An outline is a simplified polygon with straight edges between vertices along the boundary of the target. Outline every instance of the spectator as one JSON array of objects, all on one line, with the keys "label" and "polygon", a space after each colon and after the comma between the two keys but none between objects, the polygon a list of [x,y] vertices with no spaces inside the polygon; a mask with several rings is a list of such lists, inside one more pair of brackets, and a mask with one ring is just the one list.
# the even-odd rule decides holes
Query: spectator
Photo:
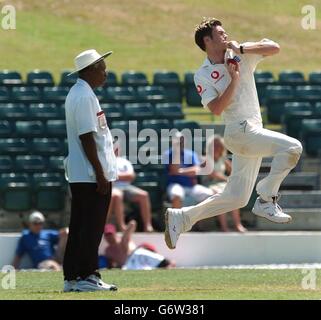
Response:
[{"label": "spectator", "polygon": [[[226,149],[224,145],[224,141],[221,136],[215,135],[210,138],[207,142],[206,157],[206,164],[212,166],[212,173],[209,175],[203,177],[203,183],[208,187],[215,193],[221,193],[224,189],[228,180],[228,176],[231,172],[231,161],[226,158]],[[242,225],[240,217],[240,210],[235,208],[232,213],[233,220],[236,230],[240,232],[247,232],[246,228]],[[229,230],[225,214],[222,214],[218,216],[222,231],[228,232]]]},{"label": "spectator", "polygon": [[195,152],[184,147],[184,138],[181,132],[177,132],[173,138],[172,144],[172,148],[166,151],[164,162],[166,164],[167,184],[167,194],[172,204],[172,208],[181,208],[184,200],[186,197],[190,197],[197,202],[201,202],[213,194],[212,190],[197,183],[197,175],[200,169],[200,160]]},{"label": "spectator", "polygon": [[117,158],[117,166],[118,180],[114,182],[112,193],[112,198],[110,208],[110,212],[113,212],[115,215],[117,224],[122,232],[126,230],[125,216],[124,201],[126,201],[138,204],[143,223],[143,228],[144,232],[153,232],[151,206],[148,192],[137,187],[131,184],[135,178],[135,174],[134,169],[130,161],[125,158],[119,156],[119,147],[117,146],[114,151]]},{"label": "spectator", "polygon": [[136,229],[136,221],[131,220],[120,238],[117,234],[115,226],[111,224],[106,224],[104,235],[108,245],[105,252],[109,267],[121,268],[124,270],[146,270],[158,268],[169,268],[174,266],[174,263],[168,260],[163,256],[157,253],[154,247],[149,244],[145,244],[138,246],[135,243],[132,239],[132,235]]},{"label": "spectator", "polygon": [[16,254],[13,262],[13,266],[18,269],[20,265],[21,259],[26,252],[29,255],[32,261],[34,268],[57,271],[61,270],[61,266],[68,235],[68,229],[66,228],[60,230],[60,231],[48,229],[43,229],[45,219],[42,213],[35,211],[29,217],[29,229],[23,231],[16,250]]}]

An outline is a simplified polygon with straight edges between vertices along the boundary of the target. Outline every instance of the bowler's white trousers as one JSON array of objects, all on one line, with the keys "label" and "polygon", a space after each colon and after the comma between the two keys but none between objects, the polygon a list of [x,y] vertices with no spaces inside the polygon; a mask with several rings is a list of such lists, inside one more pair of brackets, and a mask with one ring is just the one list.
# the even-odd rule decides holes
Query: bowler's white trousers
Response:
[{"label": "bowler's white trousers", "polygon": [[225,146],[233,153],[232,160],[232,171],[225,188],[222,193],[218,193],[208,198],[197,205],[183,208],[184,218],[184,231],[188,231],[197,221],[219,215],[246,206],[249,200],[253,190],[261,164],[262,157],[273,157],[270,174],[266,177],[257,183],[256,191],[264,201],[272,201],[272,197],[276,196],[283,180],[296,165],[302,152],[302,145],[298,140],[277,132],[271,131],[263,128],[262,124],[249,121],[241,121],[226,126],[224,136]]}]

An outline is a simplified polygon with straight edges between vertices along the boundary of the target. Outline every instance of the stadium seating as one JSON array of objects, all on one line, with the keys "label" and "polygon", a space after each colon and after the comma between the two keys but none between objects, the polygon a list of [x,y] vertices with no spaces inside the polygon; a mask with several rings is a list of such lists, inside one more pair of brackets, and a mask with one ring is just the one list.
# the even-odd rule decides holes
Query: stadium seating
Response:
[{"label": "stadium seating", "polygon": [[279,75],[279,81],[278,81],[280,85],[289,85],[293,86],[300,85],[304,85],[305,83],[305,81],[304,76],[302,72],[289,70],[284,70],[286,71],[282,71]]},{"label": "stadium seating", "polygon": [[108,121],[119,120],[124,119],[124,107],[119,103],[101,103],[101,107],[102,109],[105,113],[107,119],[107,123]]},{"label": "stadium seating", "polygon": [[147,86],[148,84],[147,76],[143,72],[129,71],[128,72],[124,72],[121,77],[121,81],[123,86],[129,86],[134,87],[143,86]]},{"label": "stadium seating", "polygon": [[186,98],[186,102],[188,106],[201,106],[201,99],[199,94],[198,93],[194,83],[194,74],[190,72],[184,74],[184,82]]},{"label": "stadium seating", "polygon": [[5,172],[10,172],[14,171],[14,164],[12,158],[9,156],[2,156],[1,154],[0,159],[0,172],[4,173]]},{"label": "stadium seating", "polygon": [[289,109],[289,112],[284,114],[282,120],[283,126],[284,124],[286,134],[297,139],[301,139],[300,138],[302,127],[302,122],[304,118],[313,118],[313,112],[311,111],[290,111]]},{"label": "stadium seating", "polygon": [[45,138],[35,138],[32,140],[31,149],[33,153],[33,154],[37,154],[46,156],[55,155],[63,155],[63,145],[61,141],[59,139],[55,138],[49,138],[51,139]]},{"label": "stadium seating", "polygon": [[284,114],[287,113],[301,111],[313,111],[313,107],[311,103],[309,102],[285,102],[283,101],[279,102],[271,100],[274,101],[267,104],[267,114],[269,122],[274,123],[281,123],[281,120]]},{"label": "stadium seating", "polygon": [[65,198],[66,194],[65,192],[63,183],[49,180],[44,182],[37,182],[34,188],[35,196],[35,206],[38,210],[45,211],[59,211],[64,209],[65,203]]},{"label": "stadium seating", "polygon": [[106,90],[106,99],[102,102],[109,102],[125,104],[126,103],[132,103],[139,102],[137,98],[137,95],[135,91],[132,87],[123,87],[117,86],[115,87],[108,87]]},{"label": "stadium seating", "polygon": [[182,105],[179,103],[157,103],[155,107],[155,112],[156,118],[161,119],[166,119],[171,120],[182,119],[184,118],[184,114],[182,109]]},{"label": "stadium seating", "polygon": [[26,139],[19,138],[21,139],[13,138],[5,138],[7,139],[2,138],[1,140],[0,138],[0,154],[5,155],[11,155],[28,154],[30,150],[26,140]]},{"label": "stadium seating", "polygon": [[276,81],[275,80],[272,73],[268,71],[265,71],[257,70],[254,74],[256,86],[258,94],[260,104],[263,105],[265,104],[265,91],[267,86],[272,84]]},{"label": "stadium seating", "polygon": [[60,104],[64,103],[67,95],[69,91],[69,88],[67,87],[45,87],[43,90],[43,102],[48,103],[53,103]]},{"label": "stadium seating", "polygon": [[166,98],[165,93],[163,87],[157,86],[141,86],[137,88],[137,95],[138,101],[143,102],[148,102],[156,104],[156,103],[165,102]]},{"label": "stadium seating", "polygon": [[66,137],[66,124],[65,120],[48,120],[46,123],[46,132],[48,137],[57,137],[61,138],[62,137]]},{"label": "stadium seating", "polygon": [[311,72],[309,75],[309,84],[312,85],[321,85],[321,71],[314,71],[316,72]]},{"label": "stadium seating", "polygon": [[27,84],[30,85],[34,85],[40,87],[49,86],[53,86],[54,84],[54,80],[52,74],[48,71],[35,70],[30,72],[27,75]]},{"label": "stadium seating", "polygon": [[27,103],[37,103],[41,102],[41,93],[38,87],[34,86],[22,86],[18,87],[14,87],[13,86],[11,95],[12,101],[10,102]]},{"label": "stadium seating", "polygon": [[43,157],[42,156],[30,155],[21,155],[16,157],[15,162],[15,170],[21,172],[25,173],[34,172],[43,172],[45,171],[47,166],[45,161]]},{"label": "stadium seating", "polygon": [[8,88],[4,87],[0,87],[0,103],[3,103],[10,102],[10,96]]},{"label": "stadium seating", "polygon": [[36,137],[40,137],[44,136],[45,130],[45,128],[43,122],[39,121],[17,121],[15,124],[15,133],[17,137],[22,138]]},{"label": "stadium seating", "polygon": [[61,105],[53,103],[41,103],[37,104],[30,104],[29,107],[29,119],[40,120],[44,121],[52,119],[60,119],[64,118],[64,114]]},{"label": "stadium seating", "polygon": [[24,120],[28,118],[28,108],[25,104],[21,103],[6,103],[8,104],[1,103],[0,106],[0,119],[13,120]]},{"label": "stadium seating", "polygon": [[295,90],[295,98],[301,101],[308,101],[312,103],[316,102],[321,101],[321,86],[297,86]]},{"label": "stadium seating", "polygon": [[160,72],[155,72],[153,76],[153,85],[156,86],[161,86],[163,87],[167,102],[182,102],[182,88],[178,74],[176,72],[164,71],[158,71]]},{"label": "stadium seating", "polygon": [[59,86],[65,87],[69,87],[73,86],[76,82],[78,77],[78,75],[79,74],[75,73],[69,76],[67,75],[73,70],[63,70],[61,74]]},{"label": "stadium seating", "polygon": [[302,136],[304,143],[305,147],[305,151],[308,155],[312,156],[316,156],[321,155],[321,115],[319,119],[303,119],[302,122]]},{"label": "stadium seating", "polygon": [[0,120],[0,138],[7,137],[11,137],[13,133],[13,129],[12,126],[9,121],[5,120]]},{"label": "stadium seating", "polygon": [[118,82],[116,73],[112,71],[107,71],[107,79],[105,87],[106,86],[118,86]]},{"label": "stadium seating", "polygon": [[54,172],[59,172],[64,173],[64,165],[63,160],[64,162],[64,156],[51,156],[49,157],[48,166],[48,170]]},{"label": "stadium seating", "polygon": [[16,71],[5,70],[1,70],[3,71],[0,71],[0,86],[16,86],[23,85],[23,83],[22,78],[20,73]]},{"label": "stadium seating", "polygon": [[154,116],[154,108],[152,104],[147,102],[148,103],[137,103],[125,104],[125,115],[126,119],[131,120],[139,120],[152,119]]}]

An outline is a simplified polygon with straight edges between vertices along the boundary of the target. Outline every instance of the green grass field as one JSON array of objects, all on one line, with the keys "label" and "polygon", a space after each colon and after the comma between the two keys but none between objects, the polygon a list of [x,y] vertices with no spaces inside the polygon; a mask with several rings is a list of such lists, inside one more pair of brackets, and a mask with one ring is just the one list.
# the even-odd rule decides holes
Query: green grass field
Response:
[{"label": "green grass field", "polygon": [[302,279],[306,276],[300,269],[284,270],[256,270],[244,269],[240,270],[214,269],[175,269],[171,270],[133,271],[110,270],[102,272],[103,279],[107,282],[113,282],[119,286],[118,292],[82,293],[62,293],[62,274],[58,272],[17,272],[16,290],[5,290],[0,288],[0,300],[9,299],[16,300],[33,299],[31,300],[52,299],[66,300],[73,299],[88,299],[146,300],[150,299],[157,300],[174,300],[201,299],[205,300],[224,299],[256,299],[265,300],[294,299],[321,299],[321,269],[316,272],[317,285],[315,290],[304,290],[301,285]]},{"label": "green grass field", "polygon": [[[102,52],[110,50],[114,50],[114,55],[108,60],[109,68],[119,74],[129,69],[145,71],[150,79],[154,70],[165,69],[174,70],[182,75],[187,71],[197,69],[201,63],[204,55],[194,44],[194,28],[203,16],[214,16],[222,20],[230,37],[241,42],[247,40],[258,40],[264,37],[274,39],[280,43],[282,50],[277,58],[269,58],[260,65],[260,69],[268,69],[276,73],[285,69],[297,69],[307,73],[320,67],[321,44],[319,37],[321,26],[321,2],[317,0],[266,0],[262,1],[252,0],[228,0],[224,1],[202,0],[164,0],[160,1],[138,0],[107,0],[103,1],[95,0],[59,1],[53,0],[4,0],[0,2],[0,7],[7,3],[15,5],[17,12],[17,30],[5,31],[0,28],[0,69],[16,69],[24,73],[33,69],[47,69],[53,71],[57,82],[59,79],[60,71],[65,68],[73,68],[73,59],[80,51],[93,47]],[[317,29],[308,31],[301,27],[302,7],[308,3],[315,6],[317,17]]]}]

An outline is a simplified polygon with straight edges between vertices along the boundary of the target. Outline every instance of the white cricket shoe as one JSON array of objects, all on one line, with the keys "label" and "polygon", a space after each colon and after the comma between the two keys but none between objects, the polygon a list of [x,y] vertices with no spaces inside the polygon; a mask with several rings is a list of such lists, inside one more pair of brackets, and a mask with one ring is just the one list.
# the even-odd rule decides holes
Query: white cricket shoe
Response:
[{"label": "white cricket shoe", "polygon": [[69,281],[65,280],[64,283],[63,293],[64,292],[71,292],[75,291],[75,289],[77,282],[78,281],[74,280]]},{"label": "white cricket shoe", "polygon": [[256,201],[252,210],[252,212],[256,215],[267,219],[273,222],[278,223],[288,223],[292,220],[291,216],[286,214],[283,212],[281,207],[277,204],[276,200],[272,202],[267,202],[261,203],[259,196],[256,200]]},{"label": "white cricket shoe", "polygon": [[165,227],[166,225],[165,234],[165,241],[169,249],[175,249],[179,236],[183,231],[184,233],[184,222],[183,213],[182,209],[180,209],[168,208],[165,213]]},{"label": "white cricket shoe", "polygon": [[97,276],[93,274],[93,275],[88,276],[86,279],[77,281],[77,283],[74,291],[82,292],[101,291],[117,291],[118,288],[114,285],[110,285],[105,283]]}]

